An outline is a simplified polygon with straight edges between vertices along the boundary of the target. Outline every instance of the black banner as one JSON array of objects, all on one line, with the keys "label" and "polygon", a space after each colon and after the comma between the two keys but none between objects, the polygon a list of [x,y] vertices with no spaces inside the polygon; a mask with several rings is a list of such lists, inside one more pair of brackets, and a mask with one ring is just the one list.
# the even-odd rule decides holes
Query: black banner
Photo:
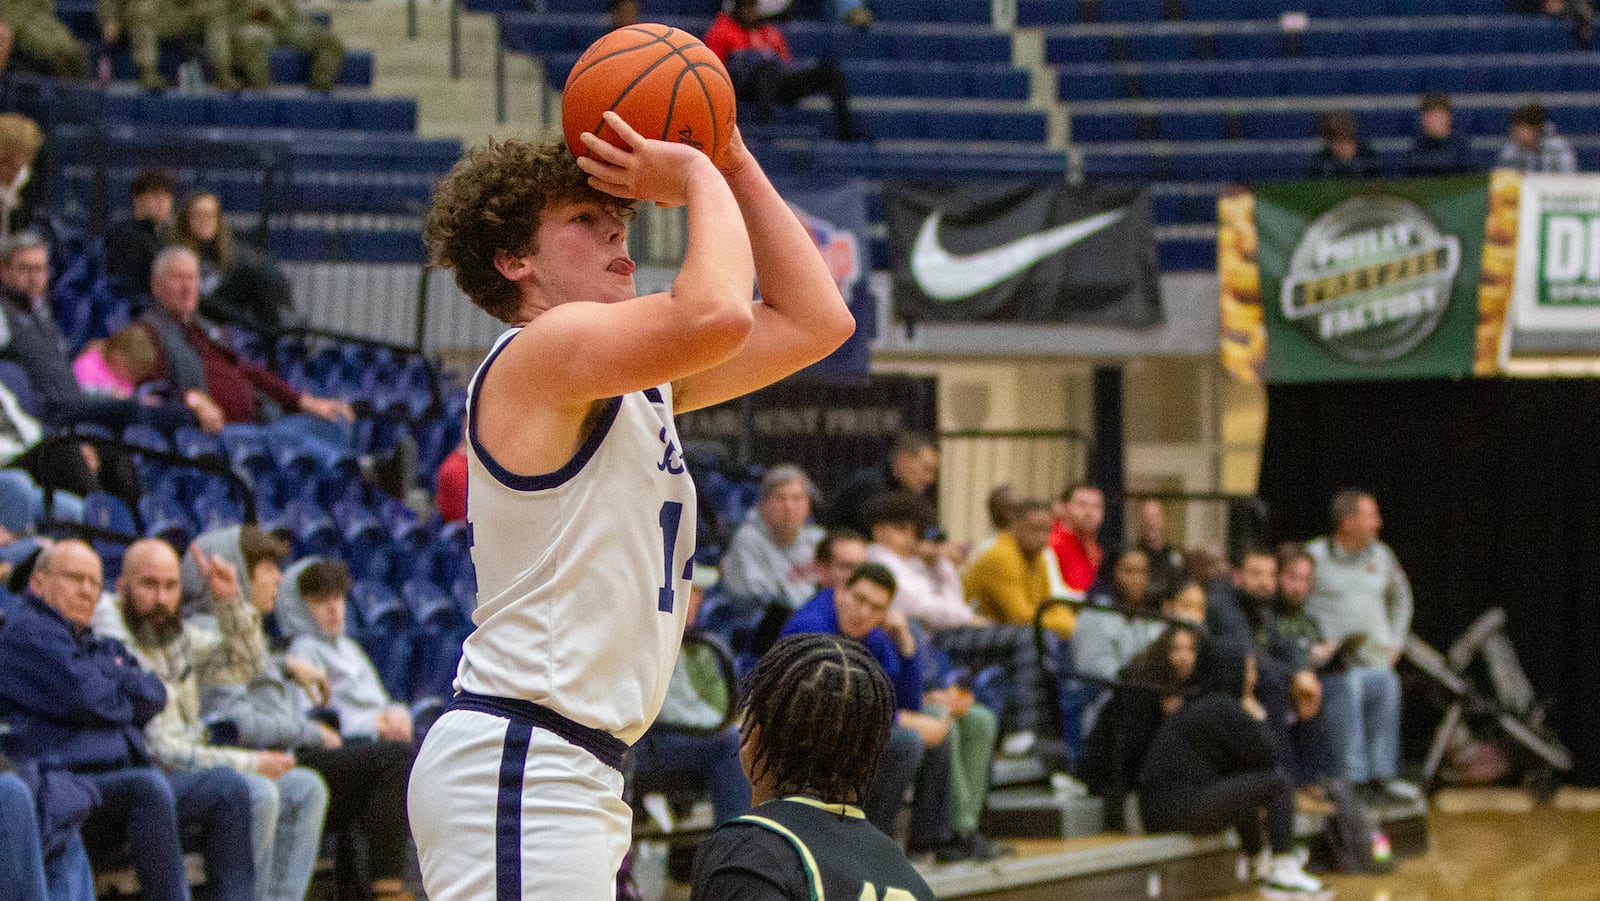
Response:
[{"label": "black banner", "polygon": [[803,466],[818,484],[832,491],[858,468],[886,460],[895,436],[904,430],[936,434],[936,380],[925,376],[873,375],[865,379],[843,381],[790,378],[733,401],[675,416],[677,429],[684,442],[714,441],[724,446],[737,461],[769,466],[783,461]]},{"label": "black banner", "polygon": [[1144,328],[1161,322],[1157,255],[1149,196],[1143,188],[1115,186],[1070,186],[1064,183],[978,183],[953,184],[897,183],[885,187],[886,216],[893,272],[893,299],[896,316],[904,321],[1025,322]]}]

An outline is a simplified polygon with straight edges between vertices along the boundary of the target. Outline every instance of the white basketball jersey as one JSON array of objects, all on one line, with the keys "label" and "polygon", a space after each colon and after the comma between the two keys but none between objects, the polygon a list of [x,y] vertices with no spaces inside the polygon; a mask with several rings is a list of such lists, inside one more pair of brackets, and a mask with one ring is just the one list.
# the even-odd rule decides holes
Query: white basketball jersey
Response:
[{"label": "white basketball jersey", "polygon": [[456,682],[458,690],[537,702],[583,725],[607,731],[631,745],[645,732],[659,711],[678,652],[686,620],[697,514],[694,485],[684,466],[672,416],[670,385],[609,400],[577,454],[557,471],[536,477],[508,473],[478,442],[477,393],[496,356],[521,329],[512,329],[500,338],[468,386],[468,515],[478,590],[473,632],[466,640]]}]

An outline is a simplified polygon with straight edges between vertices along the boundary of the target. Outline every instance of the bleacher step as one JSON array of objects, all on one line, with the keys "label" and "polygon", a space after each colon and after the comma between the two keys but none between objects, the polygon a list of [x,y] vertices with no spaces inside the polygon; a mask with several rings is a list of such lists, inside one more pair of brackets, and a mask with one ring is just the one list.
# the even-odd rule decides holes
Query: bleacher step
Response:
[{"label": "bleacher step", "polygon": [[1099,834],[1104,831],[1103,803],[1101,798],[1058,795],[1050,788],[1031,787],[991,790],[980,823],[980,830],[989,836],[1021,838],[1052,838],[1065,839]]},{"label": "bleacher step", "polygon": [[523,54],[507,52],[505,59],[506,92],[506,122],[496,122],[494,68],[498,28],[493,15],[463,12],[460,16],[462,78],[452,79],[449,72],[449,4],[417,0],[417,38],[407,38],[407,10],[403,0],[338,0],[330,5],[333,27],[350,46],[370,47],[375,57],[374,94],[415,97],[418,103],[418,134],[425,137],[457,137],[470,145],[489,135],[539,135],[545,132],[547,111],[543,69]]}]

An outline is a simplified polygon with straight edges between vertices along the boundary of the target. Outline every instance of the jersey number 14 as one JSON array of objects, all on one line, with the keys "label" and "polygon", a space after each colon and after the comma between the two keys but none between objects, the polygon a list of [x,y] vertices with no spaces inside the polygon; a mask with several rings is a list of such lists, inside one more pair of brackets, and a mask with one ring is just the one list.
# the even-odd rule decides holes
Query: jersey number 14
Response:
[{"label": "jersey number 14", "polygon": [[[662,506],[659,516],[659,524],[662,530],[664,553],[664,585],[658,589],[658,611],[670,614],[674,610],[675,594],[674,564],[677,538],[683,513],[683,503],[675,501],[665,501]],[[693,557],[683,562],[682,578],[689,579],[693,576]]]}]

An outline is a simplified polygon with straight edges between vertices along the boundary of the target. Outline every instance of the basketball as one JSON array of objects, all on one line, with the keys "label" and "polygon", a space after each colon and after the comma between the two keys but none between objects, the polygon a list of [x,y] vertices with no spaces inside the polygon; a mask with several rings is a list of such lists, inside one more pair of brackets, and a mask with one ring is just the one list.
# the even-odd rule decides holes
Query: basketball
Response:
[{"label": "basketball", "polygon": [[622,142],[601,117],[606,110],[613,110],[643,137],[689,144],[715,159],[726,146],[734,124],[736,105],[732,83],[721,61],[699,40],[685,31],[657,23],[641,23],[616,29],[592,43],[575,63],[564,87],[562,119],[565,141],[577,157],[588,155],[579,137],[585,130],[621,147]]}]

